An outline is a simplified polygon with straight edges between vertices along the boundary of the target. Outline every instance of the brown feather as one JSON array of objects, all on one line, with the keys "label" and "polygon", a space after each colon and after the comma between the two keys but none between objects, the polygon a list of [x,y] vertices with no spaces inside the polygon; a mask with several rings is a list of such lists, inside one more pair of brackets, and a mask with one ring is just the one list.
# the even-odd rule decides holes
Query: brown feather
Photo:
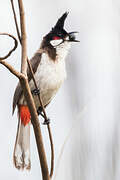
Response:
[{"label": "brown feather", "polygon": [[[20,98],[23,92],[21,87],[20,82],[19,82],[15,90],[14,96],[13,99],[13,109],[12,114],[14,114],[15,109],[17,104],[18,104]],[[41,53],[36,53],[30,61],[31,65],[33,69],[34,74],[37,70],[39,64],[41,60]],[[29,82],[32,78],[32,76],[30,71],[29,68],[27,70],[28,80]]]}]

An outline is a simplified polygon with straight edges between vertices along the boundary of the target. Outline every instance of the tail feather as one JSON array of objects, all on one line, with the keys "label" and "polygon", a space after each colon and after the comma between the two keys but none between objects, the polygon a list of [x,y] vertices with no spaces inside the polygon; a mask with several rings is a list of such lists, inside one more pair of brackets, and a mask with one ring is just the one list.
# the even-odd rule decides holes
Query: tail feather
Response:
[{"label": "tail feather", "polygon": [[13,159],[14,164],[17,169],[21,169],[21,170],[25,169],[29,170],[31,168],[30,155],[30,119],[29,122],[25,124],[26,123],[23,123],[21,118],[23,117],[21,117],[20,108],[18,111],[18,120],[19,118],[18,125],[17,134],[16,139],[15,146],[14,150]]}]

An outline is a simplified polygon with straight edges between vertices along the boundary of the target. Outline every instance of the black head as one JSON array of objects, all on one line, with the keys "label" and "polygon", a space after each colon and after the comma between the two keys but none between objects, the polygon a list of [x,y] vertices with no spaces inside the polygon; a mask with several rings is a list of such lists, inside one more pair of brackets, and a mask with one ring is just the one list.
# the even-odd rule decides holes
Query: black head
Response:
[{"label": "black head", "polygon": [[56,40],[59,40],[58,43],[59,41],[58,45],[63,43],[63,42],[67,41],[72,42],[70,41],[77,42],[79,41],[75,40],[75,35],[73,34],[77,32],[72,32],[68,33],[64,28],[64,24],[68,14],[68,12],[65,12],[58,20],[56,24],[52,29],[44,38],[44,42],[46,42],[46,45],[50,45],[49,44],[53,46],[54,46],[54,43],[52,44],[49,43]]}]

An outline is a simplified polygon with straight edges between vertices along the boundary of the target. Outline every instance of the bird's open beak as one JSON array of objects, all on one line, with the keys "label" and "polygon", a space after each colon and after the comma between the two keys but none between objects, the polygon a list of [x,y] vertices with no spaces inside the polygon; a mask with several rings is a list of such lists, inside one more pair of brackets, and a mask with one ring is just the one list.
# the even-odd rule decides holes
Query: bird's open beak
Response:
[{"label": "bird's open beak", "polygon": [[69,34],[68,32],[69,40],[67,41],[74,42],[81,42],[77,40],[76,41],[76,37],[75,34],[79,32],[70,32]]}]

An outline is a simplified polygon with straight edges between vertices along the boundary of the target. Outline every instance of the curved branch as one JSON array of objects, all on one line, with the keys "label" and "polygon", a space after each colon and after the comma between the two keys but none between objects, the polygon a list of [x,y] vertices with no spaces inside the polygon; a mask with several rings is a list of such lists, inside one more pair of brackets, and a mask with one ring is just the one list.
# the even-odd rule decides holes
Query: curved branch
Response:
[{"label": "curved branch", "polygon": [[0,64],[4,65],[9,71],[17,77],[18,77],[19,79],[22,74],[14,69],[10,64],[4,61],[0,61]]},{"label": "curved branch", "polygon": [[14,41],[14,46],[8,53],[8,54],[3,57],[0,57],[0,61],[2,61],[6,59],[11,55],[13,51],[15,51],[18,45],[18,41],[17,40],[13,35],[6,33],[0,33],[0,35],[5,35],[11,37]]},{"label": "curved branch", "polygon": [[50,176],[52,178],[54,170],[54,147],[52,137],[51,129],[49,124],[47,125],[49,136],[51,147],[51,163]]}]

